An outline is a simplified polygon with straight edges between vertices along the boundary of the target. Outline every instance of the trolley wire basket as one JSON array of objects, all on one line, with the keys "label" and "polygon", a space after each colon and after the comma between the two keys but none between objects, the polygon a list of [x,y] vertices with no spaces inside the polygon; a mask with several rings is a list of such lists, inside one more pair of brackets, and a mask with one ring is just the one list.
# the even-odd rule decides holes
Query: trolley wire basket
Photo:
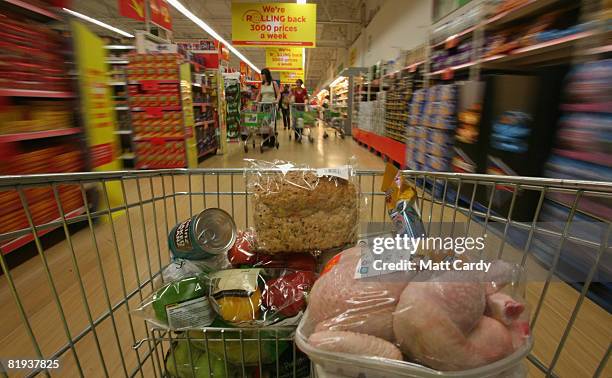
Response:
[{"label": "trolley wire basket", "polygon": [[[267,364],[264,351],[270,342],[276,357],[285,350],[293,361],[288,376],[300,377],[308,374],[300,370],[299,353],[285,329],[269,330],[207,329],[198,333],[177,333],[155,328],[130,314],[153,289],[170,257],[166,237],[173,226],[206,208],[219,207],[231,214],[240,230],[252,225],[254,212],[244,169],[168,170],[16,176],[0,177],[0,195],[4,202],[0,220],[0,299],[2,307],[0,369],[10,376],[122,376],[165,377],[169,350],[176,348],[180,339],[190,338],[189,346],[205,349],[220,347],[224,367],[241,376],[273,371],[272,377],[283,375],[280,358]],[[450,224],[455,235],[488,235],[488,254],[520,264],[540,278],[527,283],[527,301],[532,306],[531,323],[535,344],[528,358],[530,375],[612,377],[612,368],[608,365],[612,336],[611,319],[605,296],[610,265],[610,207],[612,184],[565,180],[407,171],[402,173],[415,183],[426,233],[436,233],[440,224]],[[356,180],[367,203],[361,214],[363,224],[390,223],[385,210],[381,171],[356,171]],[[551,204],[564,207],[567,217],[552,225],[538,222]],[[574,229],[582,216],[594,220],[600,232],[587,235]],[[579,246],[585,257],[577,265],[568,260],[566,245]],[[530,194],[536,197],[529,221],[519,207]],[[581,264],[583,275],[569,283],[567,269]],[[533,247],[539,239],[552,250],[550,256],[539,253]],[[507,196],[507,209],[495,210],[498,195]],[[187,368],[186,377],[196,373],[197,364]],[[41,212],[39,203],[43,198],[47,205]]]}]

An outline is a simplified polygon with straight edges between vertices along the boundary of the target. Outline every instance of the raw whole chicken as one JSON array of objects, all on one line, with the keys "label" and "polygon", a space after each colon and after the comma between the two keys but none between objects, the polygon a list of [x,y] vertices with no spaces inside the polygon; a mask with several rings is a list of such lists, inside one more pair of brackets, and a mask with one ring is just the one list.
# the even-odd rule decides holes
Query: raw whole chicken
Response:
[{"label": "raw whole chicken", "polygon": [[329,330],[358,332],[378,337],[393,342],[392,315],[400,294],[408,282],[404,273],[390,274],[383,277],[360,279],[354,278],[357,265],[361,256],[361,251],[358,246],[344,251],[336,257],[338,260],[331,270],[323,273],[315,283],[309,295],[308,308],[309,318],[316,326],[316,331]]},{"label": "raw whole chicken", "polygon": [[320,331],[312,334],[309,338],[309,343],[314,346],[324,350],[335,352],[345,353],[400,360],[402,359],[402,355],[399,349],[391,343],[382,339],[369,335],[351,332],[339,331]]},{"label": "raw whole chicken", "polygon": [[[470,272],[448,272],[424,282],[410,282],[401,295],[393,319],[394,334],[402,352],[412,359],[438,370],[463,370],[485,365],[506,357],[522,344],[529,333],[528,321],[523,315],[524,305],[504,294],[493,291],[490,286],[477,280]],[[496,285],[497,289],[504,285]]]}]

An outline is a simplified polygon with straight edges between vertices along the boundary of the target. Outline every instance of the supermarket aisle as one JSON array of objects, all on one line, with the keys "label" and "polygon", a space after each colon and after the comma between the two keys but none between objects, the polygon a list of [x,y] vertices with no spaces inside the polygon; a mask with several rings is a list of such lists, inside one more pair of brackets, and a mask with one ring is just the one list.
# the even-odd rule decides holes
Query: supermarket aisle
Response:
[{"label": "supermarket aisle", "polygon": [[343,139],[335,136],[332,129],[328,129],[329,138],[323,139],[323,129],[321,125],[313,129],[314,143],[309,143],[305,137],[303,143],[296,143],[294,139],[289,140],[290,132],[282,128],[281,122],[279,119],[279,150],[266,148],[263,154],[257,149],[250,148],[248,153],[244,153],[242,144],[234,143],[227,144],[229,150],[226,154],[211,157],[201,162],[200,168],[233,168],[245,166],[244,158],[269,160],[285,160],[318,168],[323,167],[330,167],[347,164],[352,155],[356,157],[358,167],[364,169],[384,169],[384,164],[381,158],[371,153],[366,148],[359,146],[350,136]]}]

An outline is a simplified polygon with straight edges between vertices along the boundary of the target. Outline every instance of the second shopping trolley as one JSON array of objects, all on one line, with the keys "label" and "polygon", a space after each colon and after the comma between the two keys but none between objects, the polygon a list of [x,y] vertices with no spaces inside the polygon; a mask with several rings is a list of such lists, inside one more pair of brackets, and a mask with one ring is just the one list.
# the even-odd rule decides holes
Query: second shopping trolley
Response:
[{"label": "second shopping trolley", "polygon": [[[296,141],[301,142],[303,136],[307,137],[310,143],[314,143],[314,138],[312,132],[313,127],[316,125],[317,113],[309,104],[303,104],[293,103],[290,107],[292,122],[291,122]],[[288,137],[291,141],[291,132]]]},{"label": "second shopping trolley", "polygon": [[276,123],[276,103],[261,102],[255,104],[251,110],[243,110],[242,118],[241,135],[245,154],[249,149],[250,143],[255,150],[256,146],[255,138],[259,137],[261,139],[260,144],[260,152],[263,152],[265,147],[272,147],[279,148],[279,144],[277,136]]}]

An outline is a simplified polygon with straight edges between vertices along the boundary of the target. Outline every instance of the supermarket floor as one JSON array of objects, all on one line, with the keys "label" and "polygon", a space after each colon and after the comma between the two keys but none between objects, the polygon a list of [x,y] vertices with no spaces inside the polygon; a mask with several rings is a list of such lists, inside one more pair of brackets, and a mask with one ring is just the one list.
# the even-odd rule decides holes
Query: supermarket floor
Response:
[{"label": "supermarket floor", "polygon": [[[55,244],[42,239],[40,253],[10,270],[10,286],[6,277],[1,277],[0,298],[2,317],[0,324],[0,355],[4,358],[36,358],[39,354],[47,358],[59,358],[61,370],[49,372],[51,376],[72,377],[81,374],[88,377],[127,376],[158,377],[168,345],[149,333],[140,319],[130,314],[149,294],[169,256],[166,238],[169,231],[177,222],[206,207],[220,207],[231,213],[240,229],[252,224],[253,209],[245,193],[245,177],[240,174],[205,174],[149,175],[142,171],[138,176],[114,181],[125,186],[125,196],[121,208],[108,218],[105,210],[91,214],[92,223],[87,215],[72,219],[55,232],[63,236]],[[582,305],[555,369],[558,375],[566,377],[584,377],[593,375],[612,338],[609,314],[586,299]],[[340,140],[332,136],[327,140],[317,137],[314,144],[289,142],[287,133],[281,130],[279,151],[249,152],[247,158],[283,159],[318,166],[345,164],[352,155],[356,156],[360,167],[379,169],[383,167],[382,161],[350,139]],[[560,342],[579,296],[578,292],[561,282],[552,282],[541,308],[534,333],[536,341],[533,352],[540,360],[550,363]],[[241,146],[233,144],[226,155],[213,157],[203,162],[202,167],[241,167],[245,156]],[[426,196],[421,210],[425,216],[445,220],[455,215],[459,222],[464,214],[452,210],[451,206],[431,205]],[[372,195],[362,216],[364,221],[381,221],[387,219],[381,197]],[[529,282],[526,299],[532,308],[536,308],[544,282]],[[380,176],[360,176],[358,181],[363,192],[377,191],[380,186]],[[519,261],[524,252],[504,244],[504,259]],[[530,376],[544,376],[533,364],[527,363]],[[601,376],[612,377],[612,369],[609,365],[601,372]],[[469,233],[477,236],[483,230],[474,224]],[[491,243],[491,250],[501,251],[500,240]],[[529,269],[539,269],[530,256],[527,262]],[[145,340],[135,352],[131,346]]]},{"label": "supermarket floor", "polygon": [[337,166],[347,164],[350,158],[354,156],[359,168],[366,169],[384,169],[384,164],[380,158],[359,145],[349,137],[343,139],[335,136],[332,129],[328,130],[329,138],[323,139],[323,129],[320,125],[312,129],[312,134],[315,142],[309,143],[305,137],[303,143],[297,143],[293,137],[289,140],[290,132],[281,128],[279,119],[279,149],[265,149],[263,155],[259,150],[259,146],[254,150],[249,144],[249,152],[245,154],[242,143],[229,143],[227,154],[214,156],[202,161],[200,168],[230,168],[247,166],[244,159],[261,159],[269,161],[284,160],[317,168]]}]

